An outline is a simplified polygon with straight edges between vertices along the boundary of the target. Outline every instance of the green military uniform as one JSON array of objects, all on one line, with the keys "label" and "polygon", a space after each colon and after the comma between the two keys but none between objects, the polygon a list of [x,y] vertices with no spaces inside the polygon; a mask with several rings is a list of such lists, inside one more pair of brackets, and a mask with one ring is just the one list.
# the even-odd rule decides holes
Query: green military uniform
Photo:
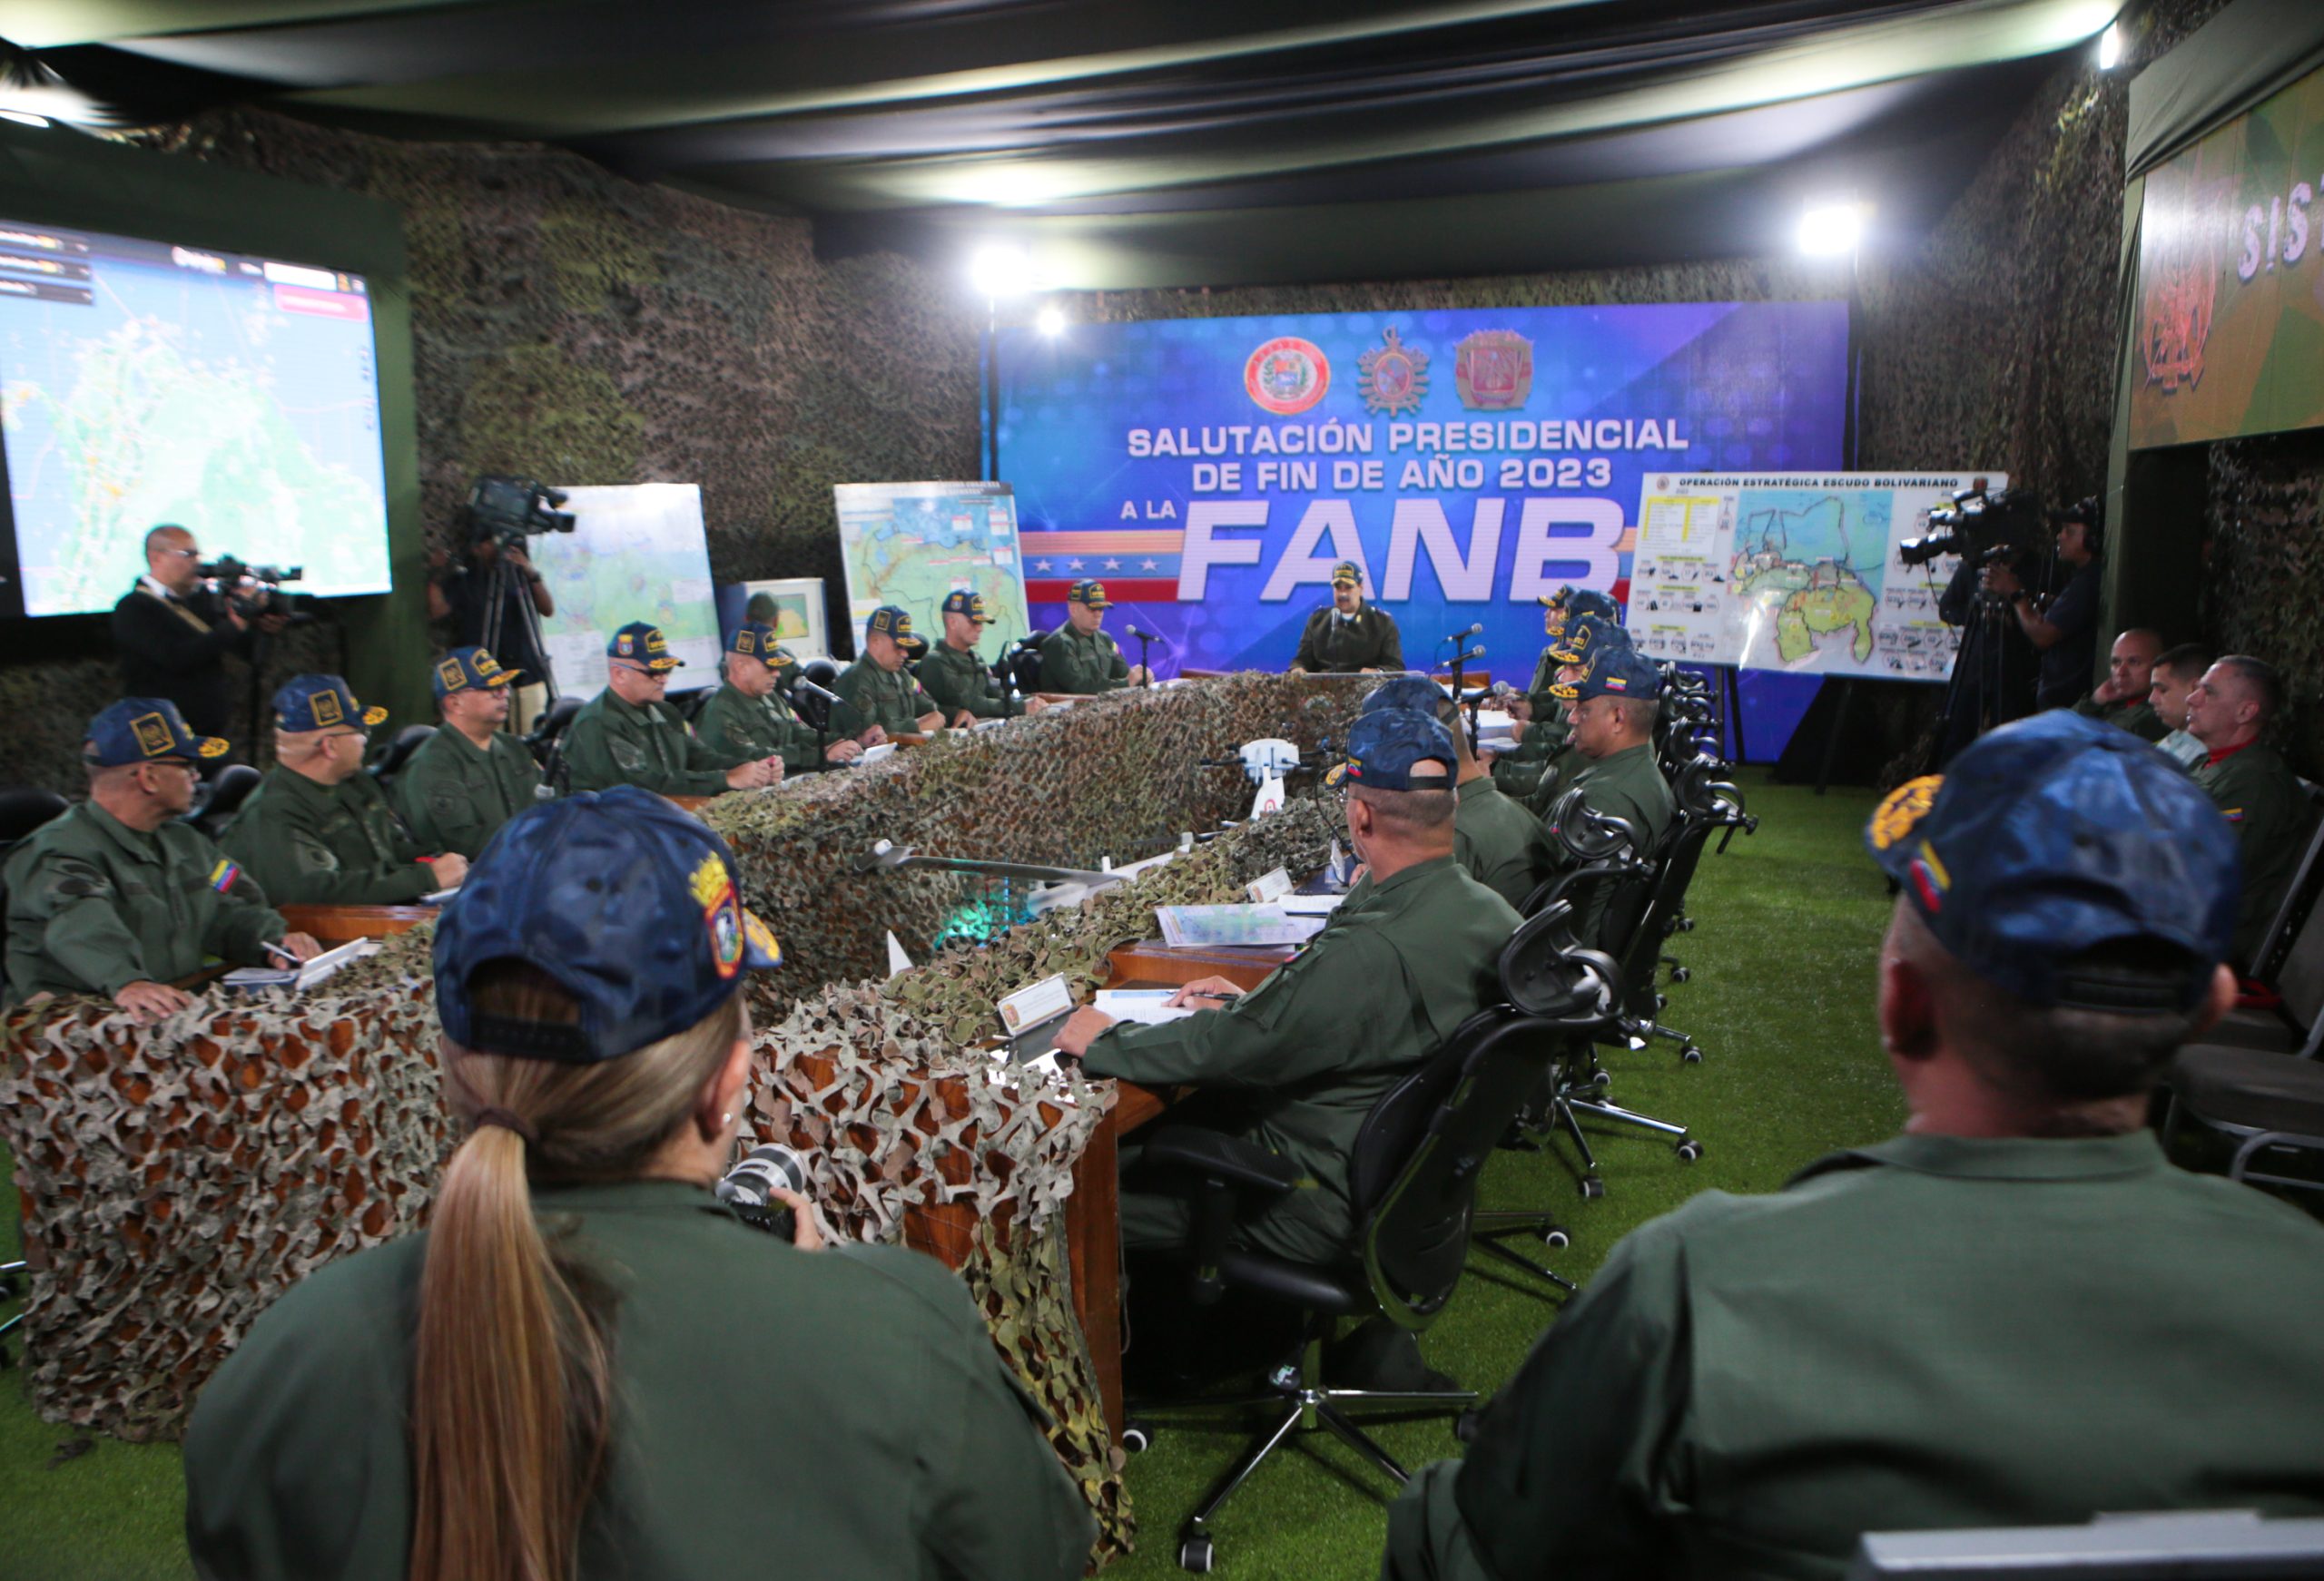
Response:
[{"label": "green military uniform", "polygon": [[1492,777],[1504,794],[1521,800],[1529,798],[1537,790],[1552,761],[1570,745],[1571,727],[1562,704],[1551,699],[1534,703],[1532,717],[1513,750],[1494,754]]},{"label": "green military uniform", "polygon": [[1458,785],[1453,859],[1476,879],[1516,908],[1554,870],[1554,846],[1542,821],[1526,808],[1504,796],[1489,778],[1479,777]]},{"label": "green military uniform", "polygon": [[[1491,1406],[1464,1462],[1437,1464],[1415,1478],[1392,1509],[1384,1581],[1590,1576],[1841,1577],[1864,1531],[2085,1524],[2095,1511],[2235,1507],[2311,1517],[2324,1512],[2324,1352],[2314,1330],[2324,1295],[2324,1228],[2261,1193],[2171,1168],[2149,1132],[2055,1141],[1910,1135],[1823,1160],[1772,1197],[1708,1193],[1626,1237]],[[2192,1355],[2202,1361],[2184,1390],[2153,1387],[2152,1380]]]},{"label": "green military uniform", "polygon": [[271,964],[260,945],[283,938],[286,926],[253,880],[192,826],[172,820],[147,834],[127,828],[94,802],[83,802],[39,829],[11,856],[5,869],[6,912],[5,988],[16,1001],[41,992],[115,994],[133,981],[169,983],[201,968],[211,955],[244,966]]},{"label": "green military uniform", "polygon": [[[1513,909],[1446,857],[1420,862],[1373,885],[1361,901],[1344,902],[1331,927],[1234,1005],[1160,1026],[1111,1026],[1091,1043],[1082,1062],[1087,1072],[1161,1086],[1190,1083],[1214,1089],[1206,1124],[1246,1136],[1297,1164],[1306,1178],[1244,1227],[1251,1242],[1286,1256],[1321,1262],[1344,1252],[1356,1230],[1346,1171],[1355,1137],[1368,1112],[1387,1089],[1440,1046],[1461,1022],[1500,997],[1496,957],[1520,921]],[[1120,1199],[1124,1242],[1133,1246],[1182,1242],[1191,1218],[1184,1199],[1131,1191]]]},{"label": "green military uniform", "polygon": [[1573,776],[1590,762],[1572,743],[1569,731],[1563,743],[1541,764],[1530,790],[1523,796],[1524,804],[1538,817],[1544,817],[1561,791],[1570,787]]},{"label": "green military uniform", "polygon": [[391,904],[413,901],[439,887],[421,859],[439,853],[424,847],[405,829],[373,777],[359,771],[335,786],[326,786],[278,764],[223,831],[220,842],[277,904]]},{"label": "green military uniform", "polygon": [[565,736],[563,757],[570,791],[595,791],[625,782],[664,795],[713,796],[729,790],[724,771],[733,765],[724,756],[696,739],[666,704],[632,705],[608,686],[575,715]]},{"label": "green military uniform", "polygon": [[504,822],[537,800],[542,775],[530,751],[510,733],[495,730],[480,750],[459,731],[447,723],[413,752],[394,782],[395,804],[417,842],[427,850],[457,853],[472,860]]},{"label": "green military uniform", "polygon": [[1351,616],[1343,617],[1335,607],[1328,605],[1312,614],[1305,624],[1293,665],[1312,673],[1354,673],[1367,669],[1399,673],[1405,669],[1398,628],[1392,615],[1366,602]]},{"label": "green military uniform", "polygon": [[1013,717],[1024,713],[1023,701],[999,694],[990,671],[974,650],[959,650],[939,642],[914,665],[921,686],[943,712],[948,722],[962,710],[980,719]]},{"label": "green military uniform", "polygon": [[[852,1245],[803,1253],[731,1218],[699,1185],[638,1181],[536,1192],[537,1213],[608,1287],[615,1382],[607,1463],[583,1530],[576,1571],[586,1581],[671,1581],[772,1571],[804,1581],[881,1576],[1061,1581],[1082,1576],[1096,1533],[1087,1503],[1034,1424],[1038,1414],[1006,1373],[963,1284],[935,1262],[898,1249]],[[404,1581],[415,1504],[409,1422],[413,1333],[427,1236],[420,1232],[320,1268],[265,1313],[202,1393],[186,1437],[188,1537],[197,1570],[241,1581]]]},{"label": "green military uniform", "polygon": [[2114,725],[2149,742],[2159,742],[2170,731],[2144,698],[2103,703],[2098,702],[2093,692],[2073,705],[2076,713]]},{"label": "green military uniform", "polygon": [[2232,966],[2249,967],[2293,877],[2312,827],[2309,801],[2297,779],[2273,747],[2255,741],[2220,760],[2196,766],[2192,776],[2236,829],[2244,879],[2232,947]]},{"label": "green military uniform", "polygon": [[[1676,801],[1658,765],[1651,744],[1643,742],[1593,761],[1575,751],[1571,764],[1558,781],[1551,782],[1551,799],[1577,787],[1584,790],[1584,802],[1593,812],[1622,819],[1633,830],[1638,853],[1651,851],[1675,818]],[[1561,861],[1570,863],[1561,849]]]},{"label": "green military uniform", "polygon": [[1128,683],[1128,666],[1111,636],[1101,629],[1084,634],[1068,623],[1047,634],[1040,643],[1040,691],[1056,693],[1093,694],[1120,689]]},{"label": "green military uniform", "polygon": [[852,736],[875,724],[891,735],[921,732],[920,719],[927,713],[942,712],[905,667],[891,673],[867,656],[859,658],[838,677],[832,689],[852,711],[852,718],[834,722],[845,725]]},{"label": "green military uniform", "polygon": [[778,692],[753,698],[730,683],[723,683],[704,707],[696,724],[700,742],[724,758],[727,768],[779,755],[787,772],[809,772],[824,767],[816,732],[796,718]]}]

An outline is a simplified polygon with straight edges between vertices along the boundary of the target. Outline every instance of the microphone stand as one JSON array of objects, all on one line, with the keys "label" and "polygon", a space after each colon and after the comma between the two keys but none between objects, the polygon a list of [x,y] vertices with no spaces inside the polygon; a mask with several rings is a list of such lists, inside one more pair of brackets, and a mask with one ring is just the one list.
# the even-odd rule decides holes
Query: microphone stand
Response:
[{"label": "microphone stand", "polygon": [[1140,643],[1140,657],[1139,663],[1141,689],[1151,689],[1151,673],[1148,659],[1149,637],[1145,632],[1133,628],[1133,633]]}]

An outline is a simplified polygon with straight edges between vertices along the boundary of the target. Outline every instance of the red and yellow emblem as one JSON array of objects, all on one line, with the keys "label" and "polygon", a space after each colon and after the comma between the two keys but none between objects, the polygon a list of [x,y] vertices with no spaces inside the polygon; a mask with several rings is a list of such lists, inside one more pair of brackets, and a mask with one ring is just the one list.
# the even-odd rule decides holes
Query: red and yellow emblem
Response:
[{"label": "red and yellow emblem", "polygon": [[1389,415],[1418,411],[1427,390],[1428,353],[1403,347],[1400,329],[1393,327],[1384,331],[1383,346],[1367,350],[1358,357],[1359,391],[1369,411]]},{"label": "red and yellow emblem", "polygon": [[1279,416],[1297,415],[1317,405],[1328,391],[1330,381],[1329,363],[1320,348],[1311,341],[1296,337],[1280,337],[1260,345],[1246,360],[1245,380],[1247,395],[1262,408]]},{"label": "red and yellow emblem", "polygon": [[1455,386],[1463,407],[1477,410],[1499,410],[1522,408],[1530,395],[1532,374],[1532,349],[1531,342],[1513,330],[1482,330],[1464,338],[1455,348]]}]

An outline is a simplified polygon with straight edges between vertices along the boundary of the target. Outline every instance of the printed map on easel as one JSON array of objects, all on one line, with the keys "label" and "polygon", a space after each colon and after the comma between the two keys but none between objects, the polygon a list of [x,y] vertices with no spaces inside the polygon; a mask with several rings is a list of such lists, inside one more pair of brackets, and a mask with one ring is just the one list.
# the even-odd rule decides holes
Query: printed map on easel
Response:
[{"label": "printed map on easel", "polygon": [[985,481],[835,485],[835,506],[849,597],[849,642],[860,654],[863,628],[871,614],[881,604],[895,604],[911,614],[915,633],[934,643],[943,635],[940,604],[954,589],[981,593],[990,620],[981,647],[988,660],[1030,629],[1013,491],[1009,484]]},{"label": "printed map on easel", "polygon": [[1648,475],[1644,479],[1626,623],[1640,650],[1656,657],[1784,672],[1940,682],[1949,674],[1955,636],[1937,617],[1936,599],[1956,563],[1942,559],[1924,569],[1903,566],[1896,545],[1925,532],[1927,513],[1972,486],[2003,487],[2004,475],[1881,475],[1870,474]]}]

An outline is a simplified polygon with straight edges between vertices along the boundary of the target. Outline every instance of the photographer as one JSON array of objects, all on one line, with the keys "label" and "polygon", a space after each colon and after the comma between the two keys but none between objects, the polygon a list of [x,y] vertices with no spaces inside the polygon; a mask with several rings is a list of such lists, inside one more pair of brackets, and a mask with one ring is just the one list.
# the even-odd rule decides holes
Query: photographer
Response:
[{"label": "photographer", "polygon": [[2021,582],[2022,560],[1998,562],[1984,568],[1981,588],[2005,600],[2020,632],[2040,656],[2034,705],[2039,710],[2073,706],[2092,687],[2093,642],[2099,613],[2098,501],[2089,498],[2051,516],[2055,527],[2056,565],[2066,576],[2064,586],[2039,603]]},{"label": "photographer", "polygon": [[[286,618],[267,609],[271,595],[262,592],[242,601],[205,589],[201,573],[202,552],[192,534],[182,526],[163,524],[151,530],[144,540],[147,571],[114,607],[111,630],[120,655],[123,690],[127,695],[163,699],[172,702],[196,736],[228,739],[231,708],[229,678],[222,660],[227,653],[255,663],[257,637],[281,630]],[[203,771],[212,773],[228,760],[222,756],[203,761]]]},{"label": "photographer", "polygon": [[186,1437],[187,1536],[198,1573],[243,1581],[302,1581],[323,1576],[584,1581],[775,1573],[793,1581],[941,1576],[969,1581],[1068,1581],[1084,1574],[1095,1526],[960,1279],[921,1253],[867,1244],[821,1248],[805,1200],[782,1193],[797,1219],[791,1244],[737,1222],[712,1193],[731,1157],[753,1061],[743,971],[777,964],[773,938],[743,908],[734,855],[714,832],[654,794],[626,787],[526,809],[506,826],[438,928],[433,965],[444,1095],[462,1139],[446,1164],[428,1229],[322,1267],[266,1311],[202,1393]]},{"label": "photographer", "polygon": [[538,639],[538,620],[555,614],[554,597],[525,549],[521,535],[510,535],[464,513],[470,525],[469,544],[457,563],[439,549],[430,551],[431,577],[427,589],[430,620],[454,622],[453,647],[486,647],[523,679],[511,689],[507,728],[520,734],[529,732],[549,702],[549,666]]}]

